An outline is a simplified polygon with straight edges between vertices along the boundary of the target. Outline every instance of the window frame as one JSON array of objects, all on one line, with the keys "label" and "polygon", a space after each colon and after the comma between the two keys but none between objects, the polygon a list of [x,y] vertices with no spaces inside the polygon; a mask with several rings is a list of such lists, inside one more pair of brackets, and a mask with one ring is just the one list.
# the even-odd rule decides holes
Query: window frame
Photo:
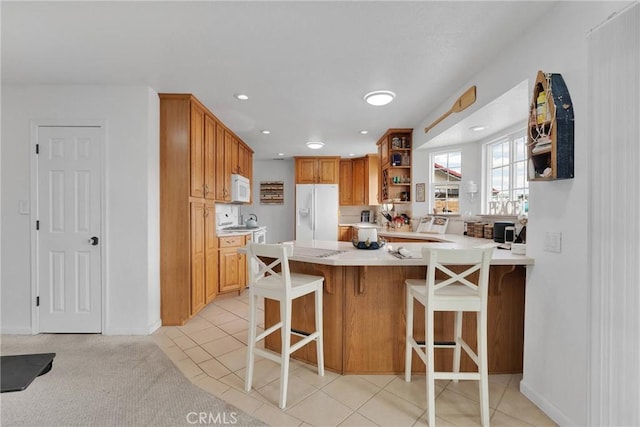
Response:
[{"label": "window frame", "polygon": [[[484,181],[482,197],[482,210],[484,215],[492,214],[490,207],[490,202],[494,201],[492,194],[493,192],[493,174],[492,155],[493,147],[497,144],[509,143],[509,155],[507,165],[509,167],[508,186],[508,198],[504,201],[517,201],[519,194],[526,194],[523,198],[525,206],[521,206],[520,212],[528,211],[529,183],[527,172],[528,161],[527,138],[527,131],[526,127],[519,127],[510,131],[488,141],[483,144],[483,171]],[[516,145],[518,140],[524,143],[524,153],[521,159],[516,158],[517,154]],[[524,186],[518,186],[518,170],[516,164],[520,164],[521,177]]]},{"label": "window frame", "polygon": [[[462,186],[462,163],[463,151],[461,148],[449,149],[434,151],[429,154],[430,181],[429,196],[430,212],[435,212],[439,215],[457,215],[461,214],[461,206],[460,206]],[[457,181],[452,181],[436,182],[435,177],[436,170],[435,165],[435,157],[445,154],[449,155],[452,154],[457,154],[460,159],[460,179]],[[441,186],[446,186],[450,186],[457,187],[457,196],[458,206],[457,211],[441,212],[436,212],[436,189]],[[451,169],[448,163],[444,168]],[[445,200],[450,200],[450,197],[445,197]]]}]

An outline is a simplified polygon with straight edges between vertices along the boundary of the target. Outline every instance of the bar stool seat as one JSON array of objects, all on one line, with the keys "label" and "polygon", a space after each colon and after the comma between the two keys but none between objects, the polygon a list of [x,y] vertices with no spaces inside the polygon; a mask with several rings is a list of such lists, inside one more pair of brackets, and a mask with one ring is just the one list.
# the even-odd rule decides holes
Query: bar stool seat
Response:
[{"label": "bar stool seat", "polygon": [[[293,252],[293,244],[266,244],[248,243],[247,248],[247,262],[249,266],[249,291],[250,309],[247,356],[247,368],[244,387],[247,392],[251,391],[255,354],[281,364],[279,403],[281,410],[286,407],[290,354],[312,341],[316,341],[318,375],[324,376],[322,300],[324,277],[290,272],[288,259]],[[315,331],[307,334],[291,330],[292,300],[311,293],[315,293]],[[259,297],[277,300],[280,304],[280,321],[256,336],[257,322],[256,318],[257,302]],[[256,343],[264,339],[280,328],[282,345],[280,354],[256,347]],[[304,338],[291,346],[291,334]],[[268,264],[263,259],[274,260]]]},{"label": "bar stool seat", "polygon": [[[464,249],[423,248],[422,254],[428,264],[426,279],[406,279],[406,326],[405,381],[411,382],[411,367],[413,350],[426,365],[427,410],[428,426],[435,427],[435,379],[468,380],[479,380],[481,420],[483,426],[489,426],[488,360],[487,355],[487,306],[489,269],[494,246]],[[436,343],[434,337],[434,314],[437,310],[455,312],[454,333],[454,341],[450,343]],[[462,319],[464,311],[477,313],[477,351],[473,350],[462,338]],[[434,348],[454,348],[453,363],[453,372],[434,371]],[[414,299],[425,307],[425,344],[418,343],[413,336]],[[460,362],[461,350],[465,351],[478,367],[477,372],[460,372]],[[458,265],[465,269],[458,274],[448,267]],[[435,280],[438,271],[444,276],[443,280]],[[478,277],[472,282],[472,277]]]}]

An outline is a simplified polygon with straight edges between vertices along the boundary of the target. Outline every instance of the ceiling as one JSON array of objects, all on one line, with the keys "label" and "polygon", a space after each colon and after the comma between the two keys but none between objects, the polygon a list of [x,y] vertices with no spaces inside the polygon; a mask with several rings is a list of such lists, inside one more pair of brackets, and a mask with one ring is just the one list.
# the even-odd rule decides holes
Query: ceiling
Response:
[{"label": "ceiling", "polygon": [[[1,1],[2,84],[53,84],[146,85],[158,92],[192,93],[255,151],[254,159],[265,159],[298,155],[360,155],[376,151],[375,141],[390,127],[417,127],[430,113],[440,115],[441,104],[463,90],[462,86],[515,39],[525,33],[555,2],[406,1],[291,1],[109,2]],[[504,97],[482,112],[493,121],[491,131],[510,124],[506,112],[512,111],[512,97]],[[397,93],[395,101],[384,107],[369,106],[362,100],[367,91],[387,89]],[[439,136],[438,145],[467,142],[470,121]],[[325,142],[323,150],[311,151],[304,144],[312,139]],[[233,97],[240,92],[250,97],[244,102]]]}]

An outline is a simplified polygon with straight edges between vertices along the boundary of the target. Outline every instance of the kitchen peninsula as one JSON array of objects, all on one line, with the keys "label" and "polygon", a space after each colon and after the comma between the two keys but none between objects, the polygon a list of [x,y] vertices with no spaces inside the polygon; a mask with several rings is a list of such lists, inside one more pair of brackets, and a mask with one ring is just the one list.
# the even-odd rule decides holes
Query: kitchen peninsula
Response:
[{"label": "kitchen peninsula", "polygon": [[[404,280],[408,278],[425,278],[426,264],[421,255],[421,248],[425,246],[459,248],[478,246],[493,242],[459,235],[432,235],[428,240],[442,240],[438,242],[391,243],[378,250],[361,250],[346,242],[320,241],[296,241],[289,268],[294,272],[325,276],[323,300],[325,363],[327,369],[342,374],[396,374],[404,372],[405,326],[405,291]],[[491,263],[488,308],[489,373],[522,373],[524,329],[524,306],[526,266],[535,263],[532,258],[496,249]],[[303,333],[313,331],[314,313],[313,296],[307,296],[294,301],[292,328]],[[436,313],[436,341],[449,341],[453,339],[453,313]],[[279,321],[278,302],[265,299],[265,329]],[[436,350],[436,370],[451,369],[452,349]],[[315,363],[315,344],[311,343],[292,355],[299,360]],[[414,331],[415,337],[424,336],[424,310],[418,304],[415,315]],[[411,252],[411,256],[400,259],[389,252],[389,245],[402,246]],[[280,334],[276,333],[266,338],[266,347],[277,352],[280,347]],[[475,331],[475,317],[465,313],[463,322],[465,332]],[[462,371],[476,368],[471,360],[463,356]],[[424,371],[424,365],[415,357],[413,371]],[[475,333],[463,334],[470,345],[475,346]],[[293,335],[292,343],[300,339]]]}]

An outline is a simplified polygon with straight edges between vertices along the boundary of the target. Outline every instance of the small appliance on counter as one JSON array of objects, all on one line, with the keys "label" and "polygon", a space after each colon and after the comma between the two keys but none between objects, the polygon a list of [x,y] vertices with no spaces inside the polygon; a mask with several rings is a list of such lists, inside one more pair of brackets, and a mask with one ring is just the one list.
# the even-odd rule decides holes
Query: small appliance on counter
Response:
[{"label": "small appliance on counter", "polygon": [[362,212],[361,210],[360,222],[365,223],[371,222],[371,211],[369,210],[363,210]]},{"label": "small appliance on counter", "polygon": [[493,240],[498,243],[512,243],[515,239],[515,224],[512,222],[494,222],[493,227]]}]

